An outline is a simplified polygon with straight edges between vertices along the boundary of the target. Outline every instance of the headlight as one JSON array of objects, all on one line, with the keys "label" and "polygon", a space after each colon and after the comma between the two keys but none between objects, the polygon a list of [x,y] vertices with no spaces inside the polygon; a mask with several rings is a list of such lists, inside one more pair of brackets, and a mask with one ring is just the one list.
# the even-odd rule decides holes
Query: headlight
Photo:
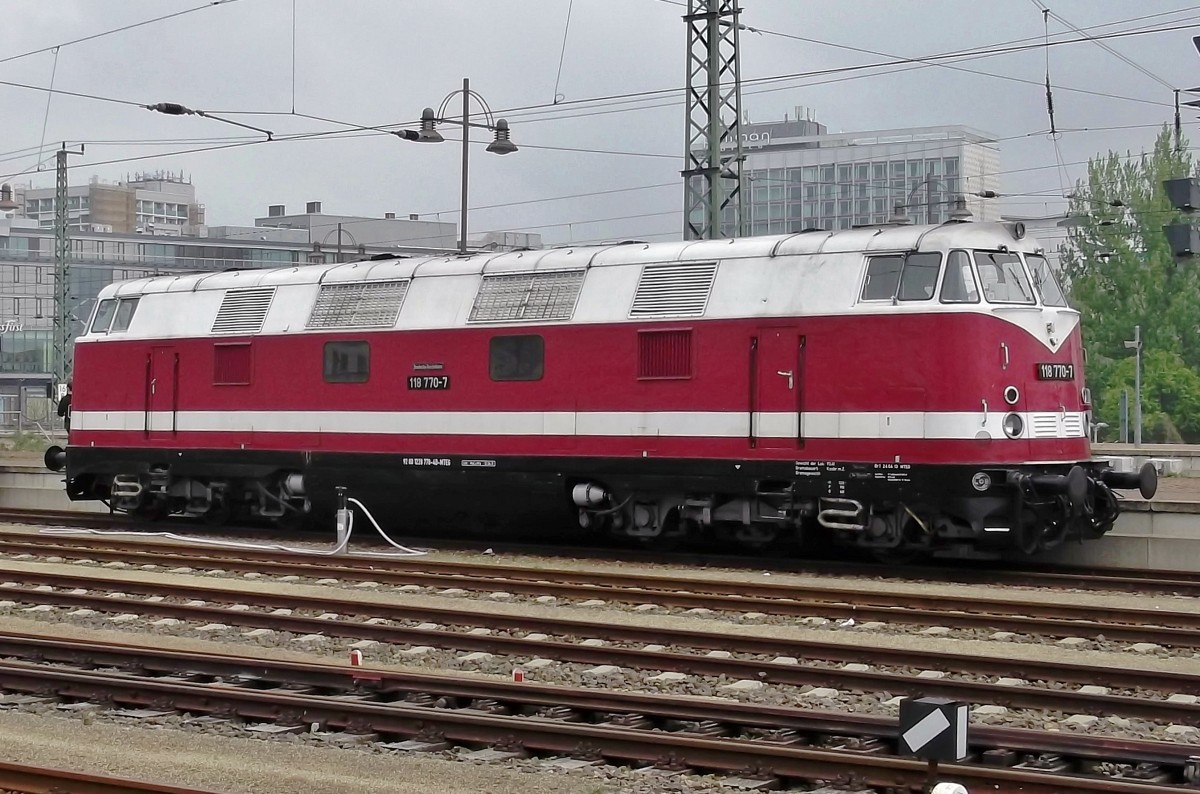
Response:
[{"label": "headlight", "polygon": [[1020,400],[1020,394],[1019,389],[1015,386],[1011,385],[1006,387],[1003,393],[1005,402],[1010,405],[1014,405]]},{"label": "headlight", "polygon": [[1004,418],[1002,424],[1005,434],[1011,438],[1017,438],[1022,435],[1024,428],[1024,422],[1020,415],[1016,413],[1009,413]]}]

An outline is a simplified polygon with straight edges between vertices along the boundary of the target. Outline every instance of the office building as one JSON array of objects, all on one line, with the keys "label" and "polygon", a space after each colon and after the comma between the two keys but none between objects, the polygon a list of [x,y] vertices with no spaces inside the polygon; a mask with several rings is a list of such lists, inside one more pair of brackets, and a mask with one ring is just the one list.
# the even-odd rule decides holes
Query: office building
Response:
[{"label": "office building", "polygon": [[[796,117],[774,122],[743,123],[741,130],[745,158],[742,169],[745,233],[750,235],[785,233],[810,228],[835,230],[889,222],[899,206],[912,223],[938,223],[946,221],[958,195],[966,197],[966,207],[976,220],[998,220],[999,214],[992,203],[974,194],[998,188],[999,153],[996,143],[985,133],[960,125],[832,134],[797,107]],[[733,214],[728,211],[723,219],[728,236],[736,236]]]}]

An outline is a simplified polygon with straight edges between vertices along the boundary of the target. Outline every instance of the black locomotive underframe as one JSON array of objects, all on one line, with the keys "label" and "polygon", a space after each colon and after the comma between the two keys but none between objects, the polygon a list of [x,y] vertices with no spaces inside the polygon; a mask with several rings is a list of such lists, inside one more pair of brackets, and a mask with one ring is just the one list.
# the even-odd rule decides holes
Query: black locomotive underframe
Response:
[{"label": "black locomotive underframe", "polygon": [[968,527],[976,545],[997,550],[1013,546],[1013,540],[982,531],[989,525],[1055,522],[1055,541],[1095,536],[1107,531],[1116,515],[1111,493],[1097,480],[1102,464],[1079,462],[1088,475],[1089,499],[1112,511],[1097,521],[1082,520],[1062,496],[1016,484],[1021,475],[1066,475],[1074,463],[1040,465],[857,463],[785,460],[724,460],[454,455],[415,452],[399,454],[253,451],[249,450],[178,450],[69,447],[66,460],[67,492],[72,500],[107,498],[107,484],[117,474],[210,480],[277,482],[289,473],[303,473],[305,494],[317,515],[331,516],[339,485],[367,505],[387,530],[441,534],[454,531],[500,533],[515,527],[570,531],[578,528],[578,509],[569,498],[573,484],[598,483],[619,499],[674,495],[729,498],[765,498],[801,503],[827,499],[851,499],[864,504],[955,515]]}]

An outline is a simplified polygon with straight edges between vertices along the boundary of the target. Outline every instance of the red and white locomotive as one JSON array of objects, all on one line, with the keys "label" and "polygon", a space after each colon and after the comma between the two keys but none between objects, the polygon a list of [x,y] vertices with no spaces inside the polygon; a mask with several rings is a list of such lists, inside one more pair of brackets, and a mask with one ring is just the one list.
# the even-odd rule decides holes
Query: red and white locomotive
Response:
[{"label": "red and white locomotive", "polygon": [[705,532],[756,545],[815,532],[882,555],[924,550],[943,555],[1032,554],[1068,539],[1099,537],[1111,527],[1119,508],[1111,489],[1138,488],[1149,498],[1157,484],[1152,470],[1122,475],[1091,459],[1078,313],[1068,307],[1042,251],[1019,224],[951,223],[938,226],[894,226],[730,240],[615,245],[423,258],[379,258],[346,264],[154,277],[107,286],[75,351],[73,422],[69,447],[47,461],[65,467],[70,498],[106,500],[116,511],[204,516],[216,522],[244,513],[293,522],[332,510],[336,486],[346,486],[393,530],[494,530],[548,520],[649,541]]}]

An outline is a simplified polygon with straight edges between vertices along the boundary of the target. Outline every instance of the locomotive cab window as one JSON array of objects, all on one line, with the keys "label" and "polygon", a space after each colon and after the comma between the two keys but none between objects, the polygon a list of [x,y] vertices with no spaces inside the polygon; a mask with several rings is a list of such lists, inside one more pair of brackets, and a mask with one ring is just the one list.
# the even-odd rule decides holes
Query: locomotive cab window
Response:
[{"label": "locomotive cab window", "polygon": [[991,303],[1022,304],[1030,305],[1035,303],[1033,291],[1019,257],[1013,253],[989,251],[975,251],[975,261],[985,299]]},{"label": "locomotive cab window", "polygon": [[111,324],[112,318],[115,312],[117,303],[116,299],[108,299],[100,302],[98,306],[90,329],[92,333],[103,333],[107,332]]},{"label": "locomotive cab window", "polygon": [[122,332],[128,330],[139,301],[138,296],[133,298],[111,299],[101,301],[98,307],[90,329],[92,333]]},{"label": "locomotive cab window", "polygon": [[1044,305],[1050,307],[1064,307],[1068,305],[1060,287],[1057,283],[1053,270],[1049,263],[1043,256],[1027,254],[1025,257],[1038,292]]},{"label": "locomotive cab window", "polygon": [[345,342],[327,342],[324,347],[324,358],[323,373],[325,381],[331,383],[360,383],[368,381],[370,368],[370,350],[369,343],[365,341],[347,341]]},{"label": "locomotive cab window", "polygon": [[493,336],[490,341],[489,360],[489,373],[492,381],[537,381],[543,377],[544,367],[544,339],[538,335]]},{"label": "locomotive cab window", "polygon": [[969,255],[965,251],[957,250],[950,252],[947,263],[946,273],[942,285],[940,299],[942,303],[978,303],[980,299]]},{"label": "locomotive cab window", "polygon": [[860,300],[924,301],[933,298],[941,266],[941,255],[937,253],[912,253],[905,255],[891,255],[871,257],[868,262],[867,272]]}]

